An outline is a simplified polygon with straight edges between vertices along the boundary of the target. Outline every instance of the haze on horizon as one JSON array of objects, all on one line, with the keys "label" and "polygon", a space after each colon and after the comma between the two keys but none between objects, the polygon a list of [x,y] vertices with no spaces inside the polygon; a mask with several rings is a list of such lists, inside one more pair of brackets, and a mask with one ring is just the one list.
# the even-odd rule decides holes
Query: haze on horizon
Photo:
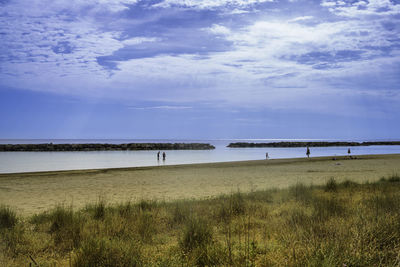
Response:
[{"label": "haze on horizon", "polygon": [[400,2],[393,0],[348,1],[336,0],[311,1],[307,0],[70,0],[0,0],[0,138],[161,138],[165,139],[278,138],[400,139]]}]

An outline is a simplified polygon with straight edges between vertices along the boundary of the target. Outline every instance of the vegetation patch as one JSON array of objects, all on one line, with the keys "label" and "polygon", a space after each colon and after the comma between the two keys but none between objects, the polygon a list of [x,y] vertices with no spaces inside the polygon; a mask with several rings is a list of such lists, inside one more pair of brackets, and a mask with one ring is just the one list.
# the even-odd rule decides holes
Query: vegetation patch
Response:
[{"label": "vegetation patch", "polygon": [[398,266],[400,255],[400,181],[395,174],[373,183],[358,184],[349,180],[339,183],[332,177],[324,186],[309,186],[299,183],[286,189],[261,190],[248,193],[239,192],[204,200],[183,200],[171,202],[141,201],[136,203],[128,202],[113,206],[101,201],[88,205],[85,209],[77,210],[61,205],[47,212],[19,219],[13,210],[2,205],[0,209],[0,262],[5,266],[50,266],[54,265],[67,266]]},{"label": "vegetation patch", "polygon": [[14,211],[9,207],[3,205],[1,206],[0,207],[0,230],[3,229],[9,229],[14,227],[17,223],[17,216],[15,211]]}]

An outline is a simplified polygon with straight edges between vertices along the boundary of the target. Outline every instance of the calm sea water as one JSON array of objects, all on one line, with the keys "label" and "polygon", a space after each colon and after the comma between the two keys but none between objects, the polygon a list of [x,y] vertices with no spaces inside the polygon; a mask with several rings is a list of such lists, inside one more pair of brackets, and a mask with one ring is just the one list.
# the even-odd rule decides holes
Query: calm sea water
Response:
[{"label": "calm sea water", "polygon": [[[170,143],[186,143],[199,142],[212,144],[217,148],[214,150],[188,150],[166,151],[167,156],[166,161],[157,161],[156,155],[157,151],[104,151],[82,152],[0,152],[0,173],[28,172],[39,171],[66,170],[104,168],[131,167],[184,164],[196,163],[219,162],[253,160],[265,159],[265,153],[268,152],[271,159],[282,158],[290,158],[305,157],[305,148],[227,148],[226,146],[232,142],[265,142],[282,141],[282,139],[214,140],[144,140],[98,139],[94,140],[82,139],[59,139],[55,140],[45,139],[20,140],[10,139],[0,139],[0,144],[43,143],[113,143],[117,144],[124,143],[129,143],[150,142],[159,143],[163,142]],[[363,147],[351,147],[351,155],[378,154],[385,154],[400,153],[400,146],[367,146]],[[347,155],[347,147],[322,147],[318,148],[311,148],[311,156],[324,156]],[[307,141],[310,139],[305,140],[286,140],[287,141]],[[320,140],[309,140],[312,141],[322,141]]]}]

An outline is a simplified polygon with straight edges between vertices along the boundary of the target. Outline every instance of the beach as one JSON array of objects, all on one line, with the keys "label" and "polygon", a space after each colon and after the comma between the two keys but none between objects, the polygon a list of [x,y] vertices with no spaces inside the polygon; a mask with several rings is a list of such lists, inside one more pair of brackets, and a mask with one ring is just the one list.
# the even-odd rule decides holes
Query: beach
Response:
[{"label": "beach", "polygon": [[339,182],[347,179],[358,182],[375,181],[385,176],[400,172],[400,153],[389,155],[371,155],[357,156],[355,160],[345,156],[333,158],[329,157],[263,160],[216,163],[195,164],[149,167],[85,170],[6,174],[0,174],[0,203],[14,208],[18,213],[26,216],[45,211],[57,205],[62,204],[78,209],[83,207],[87,204],[96,202],[100,198],[104,199],[109,203],[119,203],[127,201],[151,200],[168,201],[179,199],[202,199],[239,191],[246,192],[271,188],[284,188],[298,183],[318,185],[326,183],[328,179],[333,177]]}]

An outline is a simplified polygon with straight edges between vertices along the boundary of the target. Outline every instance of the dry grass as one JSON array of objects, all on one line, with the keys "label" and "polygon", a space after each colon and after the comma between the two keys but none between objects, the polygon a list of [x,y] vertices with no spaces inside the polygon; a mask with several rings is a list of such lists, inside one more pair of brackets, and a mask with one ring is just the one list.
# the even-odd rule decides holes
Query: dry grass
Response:
[{"label": "dry grass", "polygon": [[[161,202],[143,200],[138,203],[125,202],[117,205],[108,203],[101,199],[76,212],[67,206],[59,206],[47,212],[26,218],[13,219],[13,226],[0,228],[0,266],[27,266],[34,261],[41,266],[61,265],[84,266],[400,266],[400,177],[394,174],[374,182],[360,183],[348,180],[341,182],[332,179],[321,185],[308,186],[298,183],[288,188],[260,190],[247,193],[235,192],[210,199]],[[12,218],[14,213],[7,208],[5,218]]]}]

